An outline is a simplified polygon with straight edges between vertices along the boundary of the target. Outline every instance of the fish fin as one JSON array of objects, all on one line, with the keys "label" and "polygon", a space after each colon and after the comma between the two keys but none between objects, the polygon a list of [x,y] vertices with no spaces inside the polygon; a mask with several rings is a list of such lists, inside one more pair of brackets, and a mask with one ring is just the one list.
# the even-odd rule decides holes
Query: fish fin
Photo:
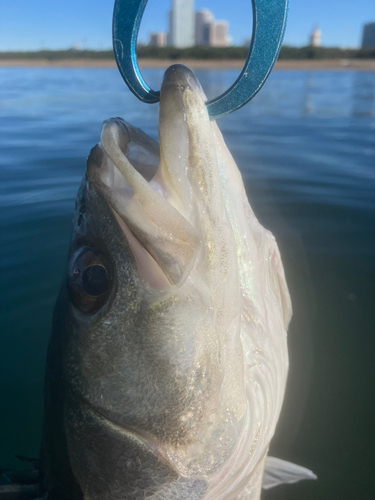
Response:
[{"label": "fish fin", "polygon": [[268,456],[266,459],[263,477],[262,488],[266,490],[282,484],[290,484],[295,483],[301,480],[317,479],[317,476],[310,470],[301,466],[276,458]]}]

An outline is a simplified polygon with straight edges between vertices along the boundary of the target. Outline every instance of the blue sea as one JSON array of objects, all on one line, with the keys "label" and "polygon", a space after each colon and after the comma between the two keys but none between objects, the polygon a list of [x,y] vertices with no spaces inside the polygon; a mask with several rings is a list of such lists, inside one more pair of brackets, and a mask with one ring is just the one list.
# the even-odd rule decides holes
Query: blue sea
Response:
[{"label": "blue sea", "polygon": [[[228,146],[242,173],[251,204],[263,225],[273,231],[279,243],[294,308],[294,315],[289,334],[290,372],[284,406],[270,454],[311,468],[320,479],[267,491],[262,498],[280,500],[369,500],[375,497],[375,73],[363,71],[299,71],[278,70],[273,72],[264,88],[246,107],[218,121]],[[142,104],[129,92],[116,69],[68,68],[0,68],[0,221],[1,239],[0,258],[1,280],[0,381],[0,466],[20,466],[14,454],[37,457],[42,426],[44,366],[54,304],[64,273],[75,198],[89,151],[99,140],[101,121],[119,115],[157,139],[158,106]],[[238,75],[236,70],[215,69],[195,71],[210,99],[226,90]],[[155,89],[159,87],[163,72],[158,69],[143,70],[146,81]]]}]

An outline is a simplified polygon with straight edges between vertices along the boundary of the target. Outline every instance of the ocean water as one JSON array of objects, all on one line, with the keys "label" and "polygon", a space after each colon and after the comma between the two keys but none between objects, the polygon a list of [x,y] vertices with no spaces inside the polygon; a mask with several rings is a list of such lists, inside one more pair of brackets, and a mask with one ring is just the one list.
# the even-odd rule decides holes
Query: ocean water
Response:
[{"label": "ocean water", "polygon": [[[237,112],[218,121],[227,144],[241,170],[251,203],[262,224],[273,231],[278,241],[293,302],[294,315],[289,334],[290,372],[283,410],[271,448],[271,454],[311,468],[319,477],[318,481],[280,487],[263,494],[264,499],[354,499],[369,500],[375,498],[375,434],[374,430],[375,392],[375,72],[354,71],[279,71],[273,72],[266,85],[251,103]],[[75,196],[85,168],[86,157],[99,138],[101,121],[119,115],[157,139],[158,106],[142,104],[130,93],[115,69],[84,69],[0,68],[0,258],[1,280],[0,379],[0,466],[18,466],[15,454],[37,457],[42,425],[44,366],[54,304],[64,273]],[[209,98],[222,92],[236,79],[236,70],[200,70],[196,72]],[[144,70],[145,79],[156,89],[160,84],[162,70]]]}]

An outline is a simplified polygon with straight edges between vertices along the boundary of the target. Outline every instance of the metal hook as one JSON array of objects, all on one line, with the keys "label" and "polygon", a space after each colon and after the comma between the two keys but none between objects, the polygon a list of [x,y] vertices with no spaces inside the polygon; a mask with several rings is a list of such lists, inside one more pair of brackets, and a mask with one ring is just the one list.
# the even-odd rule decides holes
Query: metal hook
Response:
[{"label": "metal hook", "polygon": [[[239,76],[233,85],[221,95],[207,103],[208,112],[212,120],[234,111],[243,106],[253,98],[264,84],[270,73],[277,59],[285,30],[288,7],[288,0],[251,0],[253,11],[253,28],[252,39],[247,59]],[[148,103],[155,103],[159,101],[160,92],[152,90],[144,81],[139,69],[136,53],[136,45],[139,28],[147,0],[115,0],[113,19],[113,46],[115,57],[120,73],[131,91],[142,101]]]}]

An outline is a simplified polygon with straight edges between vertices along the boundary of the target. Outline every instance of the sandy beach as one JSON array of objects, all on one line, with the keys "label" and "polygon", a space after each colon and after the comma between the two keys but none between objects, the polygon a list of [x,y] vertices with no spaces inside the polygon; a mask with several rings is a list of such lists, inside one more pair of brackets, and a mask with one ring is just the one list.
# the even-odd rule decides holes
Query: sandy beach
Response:
[{"label": "sandy beach", "polygon": [[[375,59],[327,59],[323,60],[281,60],[276,63],[275,69],[314,70],[350,70],[354,69],[371,71],[375,71]],[[78,67],[109,68],[116,67],[115,61],[111,60],[79,59],[66,59],[54,60],[42,59],[38,60],[26,59],[0,59],[0,67]],[[242,68],[244,62],[240,60],[188,60],[184,59],[174,60],[150,59],[139,59],[139,66],[142,68],[158,68],[165,69],[175,63],[183,64],[191,68],[205,68],[210,69],[221,68],[225,69],[232,68]]]}]

